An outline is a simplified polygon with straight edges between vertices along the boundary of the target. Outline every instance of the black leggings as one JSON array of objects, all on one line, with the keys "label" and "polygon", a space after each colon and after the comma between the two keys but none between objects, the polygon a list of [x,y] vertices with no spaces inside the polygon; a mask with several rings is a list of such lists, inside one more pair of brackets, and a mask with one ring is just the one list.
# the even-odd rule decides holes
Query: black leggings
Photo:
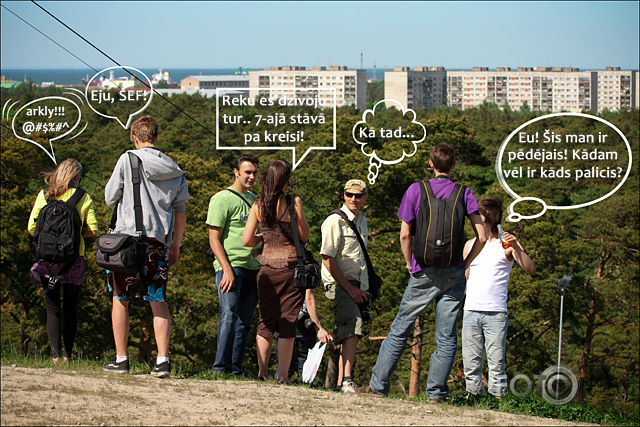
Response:
[{"label": "black leggings", "polygon": [[[77,329],[77,306],[80,290],[80,286],[68,283],[58,284],[54,288],[48,291],[45,295],[45,305],[47,313],[47,332],[52,352],[53,358],[58,358],[61,354],[61,331],[64,341],[65,356],[70,359],[73,347]],[[63,307],[61,306],[60,289],[62,285],[63,291]],[[61,329],[61,321],[62,315],[64,318],[63,326]]]}]

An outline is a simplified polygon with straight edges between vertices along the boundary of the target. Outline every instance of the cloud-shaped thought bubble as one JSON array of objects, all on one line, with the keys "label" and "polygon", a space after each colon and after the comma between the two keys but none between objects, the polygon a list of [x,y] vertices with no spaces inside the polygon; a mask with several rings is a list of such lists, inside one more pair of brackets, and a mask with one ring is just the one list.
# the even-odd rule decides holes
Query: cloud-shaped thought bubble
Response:
[{"label": "cloud-shaped thought bubble", "polygon": [[[125,66],[116,66],[104,69],[93,76],[85,88],[85,96],[89,106],[97,114],[104,117],[114,119],[126,130],[129,126],[133,117],[143,112],[151,103],[153,96],[153,86],[150,79],[142,72],[136,68]],[[122,104],[126,107],[122,109],[121,117],[100,112],[96,108],[102,104],[112,105],[117,103]],[[132,78],[123,77],[119,78],[113,77],[113,70],[109,74],[107,78],[104,73],[107,71],[117,69],[125,70]],[[149,88],[134,88],[136,80],[140,81],[144,81],[148,82]],[[103,86],[90,86],[91,82],[97,79],[102,76]],[[115,88],[119,88],[116,95],[108,91]],[[134,72],[139,74],[134,78]]]},{"label": "cloud-shaped thought bubble", "polygon": [[[498,180],[503,189],[515,200],[508,207],[508,221],[517,222],[523,219],[532,219],[540,217],[549,209],[563,210],[586,207],[604,200],[615,193],[625,182],[630,173],[632,164],[632,152],[627,138],[616,126],[597,116],[581,113],[563,112],[540,116],[525,123],[513,131],[502,144],[498,153],[495,167]],[[544,188],[545,182],[564,183],[577,186],[584,182],[596,180],[605,189],[619,180],[616,186],[604,195],[592,200],[569,206],[548,205],[546,201],[539,197],[529,196],[523,198],[506,182],[525,182],[520,180],[539,180],[541,185],[536,188]],[[515,210],[515,205],[524,201],[533,201],[542,205],[542,211],[531,215],[525,215]],[[568,126],[558,127],[563,119]],[[556,119],[551,118],[564,116],[575,118]],[[575,129],[582,129],[584,133],[576,133]],[[578,122],[582,120],[589,120],[588,124]],[[601,125],[592,121],[602,122],[605,126]],[[551,119],[545,123],[540,122]]]},{"label": "cloud-shaped thought bubble", "polygon": [[[405,109],[398,101],[390,99],[386,99],[378,102],[374,105],[372,109],[367,109],[362,116],[362,120],[356,123],[352,130],[352,135],[355,142],[359,144],[362,152],[369,157],[369,167],[368,180],[371,185],[375,184],[376,179],[379,173],[379,169],[382,164],[391,165],[399,163],[407,157],[412,157],[417,151],[417,144],[423,142],[426,136],[426,129],[422,123],[416,121],[416,114],[414,110],[410,109]],[[377,127],[367,123],[367,117],[369,114],[371,120],[376,114],[376,108],[379,106],[384,107],[397,106],[402,112],[403,118],[409,117],[409,123],[392,129],[381,127]],[[370,140],[378,140],[382,139],[386,142],[394,140],[401,140],[408,141],[411,146],[406,149],[402,148],[402,154],[398,158],[391,160],[382,159],[378,154],[376,149],[369,148],[370,152],[366,152],[368,147]]]}]

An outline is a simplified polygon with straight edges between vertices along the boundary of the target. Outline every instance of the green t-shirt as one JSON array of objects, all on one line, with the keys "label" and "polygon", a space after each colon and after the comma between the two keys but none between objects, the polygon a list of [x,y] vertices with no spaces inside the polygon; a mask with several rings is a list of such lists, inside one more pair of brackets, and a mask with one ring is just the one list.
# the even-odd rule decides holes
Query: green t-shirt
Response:
[{"label": "green t-shirt", "polygon": [[[248,217],[251,208],[235,194],[225,189],[219,192],[212,197],[210,201],[206,223],[210,226],[219,227],[223,228],[221,240],[227,258],[232,267],[240,267],[252,270],[256,270],[260,269],[260,264],[256,261],[251,252],[254,248],[244,246],[242,243],[242,236]],[[252,193],[248,191],[245,195],[235,190],[234,191],[243,196],[251,205],[258,198]],[[222,269],[221,265],[217,259],[213,262],[215,270],[218,271]]]}]

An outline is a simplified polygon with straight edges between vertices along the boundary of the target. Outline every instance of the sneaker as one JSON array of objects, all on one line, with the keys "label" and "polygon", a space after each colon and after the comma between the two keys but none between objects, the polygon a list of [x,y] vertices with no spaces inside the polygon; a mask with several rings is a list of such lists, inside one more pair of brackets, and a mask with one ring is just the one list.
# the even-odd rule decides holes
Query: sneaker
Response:
[{"label": "sneaker", "polygon": [[107,372],[118,373],[118,374],[129,373],[129,361],[128,359],[123,361],[119,363],[116,363],[116,357],[114,357],[111,362],[107,365],[103,367],[103,371]]},{"label": "sneaker", "polygon": [[446,397],[441,397],[439,398],[429,398],[428,403],[431,404],[441,404],[446,402]]},{"label": "sneaker", "polygon": [[171,374],[171,365],[169,361],[165,362],[158,364],[157,363],[151,372],[151,375],[158,378],[162,378],[169,377]]},{"label": "sneaker", "polygon": [[356,392],[356,384],[352,381],[348,381],[344,382],[340,390],[344,393],[351,394],[355,394]]},{"label": "sneaker", "polygon": [[374,397],[385,397],[385,395],[374,390],[370,387],[369,382],[366,383],[366,384],[362,386],[355,389],[355,393],[359,395]]}]

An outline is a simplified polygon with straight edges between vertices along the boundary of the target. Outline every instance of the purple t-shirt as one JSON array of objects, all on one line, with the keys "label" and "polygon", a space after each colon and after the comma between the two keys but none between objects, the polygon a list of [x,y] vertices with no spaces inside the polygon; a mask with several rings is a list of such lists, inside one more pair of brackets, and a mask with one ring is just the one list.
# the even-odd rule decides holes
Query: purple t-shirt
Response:
[{"label": "purple t-shirt", "polygon": [[[404,195],[397,215],[405,222],[413,226],[418,215],[421,198],[421,193],[420,182],[416,182],[409,187]],[[450,197],[455,187],[455,183],[448,179],[434,179],[428,180],[437,199],[446,199]],[[464,196],[465,215],[468,216],[475,212],[479,212],[476,198],[472,190],[467,187]],[[418,263],[412,253],[411,271],[412,274],[420,271],[429,265]],[[459,269],[464,267],[464,259],[455,267]]]}]

